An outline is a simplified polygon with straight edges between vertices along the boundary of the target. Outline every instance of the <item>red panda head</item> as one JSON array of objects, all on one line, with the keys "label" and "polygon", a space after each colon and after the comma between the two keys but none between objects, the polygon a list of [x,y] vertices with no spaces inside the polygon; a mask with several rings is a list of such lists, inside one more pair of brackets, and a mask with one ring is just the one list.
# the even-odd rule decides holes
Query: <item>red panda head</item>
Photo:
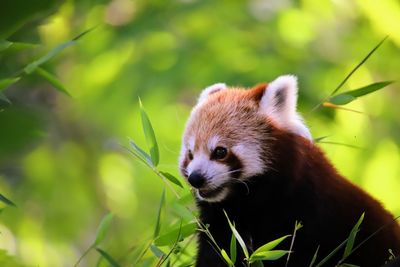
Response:
[{"label": "red panda head", "polygon": [[199,199],[211,202],[217,202],[226,198],[229,194],[231,184],[244,182],[249,178],[266,172],[270,166],[270,161],[273,156],[267,145],[274,142],[274,137],[271,133],[271,129],[275,127],[304,137],[311,140],[311,134],[296,111],[297,95],[297,80],[295,76],[287,75],[279,77],[268,85],[264,84],[248,90],[237,88],[228,88],[223,84],[219,83],[206,88],[201,94],[197,104],[192,111],[184,132],[180,158],[180,168],[181,172],[195,189]]}]

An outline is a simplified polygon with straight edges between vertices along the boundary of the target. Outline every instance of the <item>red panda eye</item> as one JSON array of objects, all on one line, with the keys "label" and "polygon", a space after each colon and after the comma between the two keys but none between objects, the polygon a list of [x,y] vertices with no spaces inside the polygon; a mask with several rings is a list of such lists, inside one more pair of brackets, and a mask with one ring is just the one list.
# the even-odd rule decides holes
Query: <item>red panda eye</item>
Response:
[{"label": "red panda eye", "polygon": [[189,160],[193,160],[193,155],[191,151],[189,149],[188,154],[188,156]]},{"label": "red panda eye", "polygon": [[226,148],[222,147],[216,147],[211,154],[211,159],[220,160],[225,158],[226,157],[228,152]]}]

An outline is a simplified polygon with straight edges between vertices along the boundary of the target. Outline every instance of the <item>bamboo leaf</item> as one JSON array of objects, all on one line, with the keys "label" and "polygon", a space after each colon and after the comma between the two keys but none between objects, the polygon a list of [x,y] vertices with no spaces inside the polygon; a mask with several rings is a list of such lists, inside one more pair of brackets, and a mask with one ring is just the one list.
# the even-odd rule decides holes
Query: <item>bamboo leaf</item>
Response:
[{"label": "bamboo leaf", "polygon": [[177,179],[179,178],[177,178],[171,174],[167,172],[160,171],[161,174],[167,179],[176,185],[182,188],[183,188],[183,187],[182,183]]},{"label": "bamboo leaf", "polygon": [[309,267],[313,267],[316,261],[318,254],[320,246],[318,246],[313,256],[311,263],[310,263]]},{"label": "bamboo leaf", "polygon": [[16,207],[16,205],[10,200],[4,196],[5,195],[0,194],[0,201],[6,204],[6,205]]},{"label": "bamboo leaf", "polygon": [[4,90],[5,89],[11,85],[17,82],[20,78],[21,77],[14,77],[16,78],[11,78],[1,79],[0,82],[0,91]]},{"label": "bamboo leaf", "polygon": [[33,72],[40,66],[48,61],[58,54],[63,50],[68,47],[73,45],[76,44],[77,40],[79,39],[94,29],[95,28],[91,28],[81,33],[72,39],[61,44],[52,49],[45,55],[36,60],[29,64],[24,68],[24,72],[27,74],[31,74]]},{"label": "bamboo leaf", "polygon": [[221,251],[221,254],[224,259],[228,265],[229,266],[231,267],[235,265],[234,264],[227,254],[225,250],[223,248]]},{"label": "bamboo leaf", "polygon": [[316,265],[316,267],[320,267],[322,266],[334,255],[344,246],[345,246],[345,245],[347,241],[347,239],[345,240],[340,244],[330,253]]},{"label": "bamboo leaf", "polygon": [[97,230],[97,232],[95,240],[93,244],[93,246],[96,246],[100,244],[105,238],[111,224],[113,218],[113,214],[112,213],[108,213],[108,214],[104,216]]},{"label": "bamboo leaf", "polygon": [[112,257],[105,251],[99,248],[96,248],[96,249],[105,260],[113,267],[120,267],[120,266],[115,259],[112,258],[114,257]]},{"label": "bamboo leaf", "polygon": [[145,163],[150,166],[152,167],[153,165],[153,163],[149,155],[136,144],[133,140],[129,140],[129,142],[134,151],[130,151]]},{"label": "bamboo leaf", "polygon": [[251,262],[261,260],[272,260],[270,261],[276,260],[288,254],[289,252],[290,251],[282,250],[270,250],[268,251],[262,251],[258,253],[253,253],[251,256],[249,261]]},{"label": "bamboo leaf", "polygon": [[159,205],[156,224],[155,230],[153,236],[155,238],[159,235],[160,229],[161,223],[160,225],[161,219],[162,209],[163,209],[165,201],[165,187],[162,192],[162,193]]},{"label": "bamboo leaf", "polygon": [[159,162],[159,150],[154,131],[149,118],[143,107],[141,100],[139,99],[140,108],[141,112],[141,117],[143,130],[148,148],[149,149],[151,158],[154,165],[155,166],[157,166]]},{"label": "bamboo leaf", "polygon": [[368,60],[370,56],[374,54],[374,53],[384,42],[388,37],[389,36],[386,36],[360,61],[350,72],[344,79],[333,91],[330,95],[334,95],[347,81],[357,70],[360,67]]},{"label": "bamboo leaf", "polygon": [[245,255],[246,259],[250,258],[249,257],[249,253],[248,250],[244,241],[234,226],[229,219],[228,215],[227,214],[224,209],[224,213],[227,219],[227,220],[232,232],[235,236]]},{"label": "bamboo leaf", "polygon": [[161,235],[155,239],[154,244],[157,246],[164,246],[172,244],[175,242],[179,232],[180,232],[181,239],[180,241],[189,236],[195,233],[195,232],[197,228],[197,224],[195,223],[190,223],[178,228],[176,228],[162,235]]},{"label": "bamboo leaf", "polygon": [[382,81],[384,82],[379,82],[368,85],[354,90],[348,91],[332,97],[329,100],[330,103],[337,105],[344,105],[349,103],[353,101],[359,97],[372,93],[385,87],[393,83],[395,81]]},{"label": "bamboo leaf", "polygon": [[69,96],[71,96],[67,90],[62,83],[60,82],[56,76],[50,73],[44,69],[40,67],[37,67],[35,71],[35,72],[43,78],[47,80],[48,82],[54,86],[54,88],[63,93]]},{"label": "bamboo leaf", "polygon": [[237,254],[236,239],[233,233],[232,233],[231,237],[230,248],[230,258],[234,264],[236,262]]},{"label": "bamboo leaf", "polygon": [[356,236],[359,230],[360,225],[362,222],[364,218],[365,213],[363,213],[360,217],[359,219],[352,229],[348,238],[342,259],[347,258],[350,254],[353,248]]},{"label": "bamboo leaf", "polygon": [[280,238],[274,240],[265,244],[257,249],[253,252],[253,255],[256,254],[263,252],[272,250],[273,249],[283,241],[287,238],[291,236],[292,235],[287,235]]}]

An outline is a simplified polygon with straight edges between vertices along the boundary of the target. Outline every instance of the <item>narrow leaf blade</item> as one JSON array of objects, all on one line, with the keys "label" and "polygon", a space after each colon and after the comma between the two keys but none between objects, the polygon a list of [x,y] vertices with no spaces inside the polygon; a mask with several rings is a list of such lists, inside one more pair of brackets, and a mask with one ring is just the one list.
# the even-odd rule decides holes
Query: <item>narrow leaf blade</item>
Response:
[{"label": "narrow leaf blade", "polygon": [[159,162],[159,150],[154,131],[149,118],[143,107],[142,103],[141,102],[139,98],[140,109],[141,111],[141,117],[143,130],[148,148],[150,153],[151,158],[154,165],[157,166]]},{"label": "narrow leaf blade", "polygon": [[16,205],[10,200],[4,196],[5,195],[0,194],[0,201],[6,204],[6,205],[16,207]]},{"label": "narrow leaf blade", "polygon": [[151,166],[153,166],[153,163],[149,155],[143,150],[132,140],[129,141],[129,142],[131,146],[134,150],[135,154],[147,164]]},{"label": "narrow leaf blade", "polygon": [[283,241],[287,238],[291,236],[292,235],[287,235],[269,242],[265,244],[257,249],[256,250],[253,254],[257,254],[262,252],[269,251],[273,249]]},{"label": "narrow leaf blade", "polygon": [[311,263],[310,263],[309,267],[313,267],[316,261],[318,254],[320,246],[318,246],[313,256]]},{"label": "narrow leaf blade", "polygon": [[40,67],[38,67],[35,72],[43,78],[47,80],[48,82],[54,86],[54,88],[63,93],[67,95],[67,96],[71,96],[70,94],[61,82],[62,81],[59,81],[57,77],[44,69]]},{"label": "narrow leaf blade", "polygon": [[99,248],[96,248],[96,249],[105,260],[113,267],[120,267],[120,266],[114,258],[110,256],[107,252]]},{"label": "narrow leaf blade", "polygon": [[237,254],[236,239],[233,233],[232,233],[231,237],[230,248],[230,258],[234,264],[236,262]]},{"label": "narrow leaf blade", "polygon": [[224,209],[224,213],[228,221],[228,223],[230,227],[232,232],[235,236],[244,253],[246,258],[249,258],[249,253],[246,245],[244,241],[234,226],[229,219],[229,218],[227,214]]},{"label": "narrow leaf blade", "polygon": [[167,172],[160,171],[161,174],[167,179],[176,185],[182,188],[183,188],[183,187],[182,183],[177,179],[179,178],[177,178],[171,174]]},{"label": "narrow leaf blade", "polygon": [[234,264],[227,254],[225,250],[223,248],[221,251],[221,254],[224,259],[228,265],[228,266],[232,267],[230,266],[234,266]]},{"label": "narrow leaf blade", "polygon": [[158,210],[157,218],[156,223],[156,225],[153,236],[155,239],[159,234],[161,226],[161,218],[162,210],[164,206],[165,200],[165,187],[162,192],[162,193]]},{"label": "narrow leaf blade", "polygon": [[289,253],[289,251],[283,250],[272,250],[268,251],[263,251],[255,254],[254,252],[250,258],[250,262],[261,260],[268,260],[273,261],[281,258]]},{"label": "narrow leaf blade", "polygon": [[5,89],[11,85],[15,83],[19,80],[20,80],[20,77],[14,77],[16,78],[11,78],[1,79],[0,82],[0,90],[1,92],[4,88]]},{"label": "narrow leaf blade", "polygon": [[113,218],[113,214],[112,213],[108,213],[108,214],[104,216],[97,230],[96,239],[95,237],[94,246],[95,246],[99,245],[105,238],[111,224]]},{"label": "narrow leaf blade", "polygon": [[348,257],[350,254],[353,248],[356,236],[359,230],[359,228],[364,218],[365,213],[363,213],[360,217],[359,219],[352,229],[347,240],[347,241],[343,256],[343,259]]},{"label": "narrow leaf blade", "polygon": [[190,223],[178,228],[176,228],[166,233],[161,235],[157,238],[155,239],[154,244],[157,246],[164,246],[172,244],[176,242],[176,237],[178,236],[179,232],[182,239],[183,239],[195,233],[195,232],[197,228],[197,224],[195,223]]}]

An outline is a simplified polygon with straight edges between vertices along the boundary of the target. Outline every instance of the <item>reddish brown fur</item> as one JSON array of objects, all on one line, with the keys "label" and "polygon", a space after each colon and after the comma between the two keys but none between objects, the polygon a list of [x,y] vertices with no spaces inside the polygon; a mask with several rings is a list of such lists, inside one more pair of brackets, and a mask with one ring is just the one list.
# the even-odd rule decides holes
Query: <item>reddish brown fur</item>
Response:
[{"label": "reddish brown fur", "polygon": [[[318,259],[321,260],[347,238],[352,228],[364,211],[365,217],[356,239],[356,246],[384,225],[383,229],[354,252],[346,262],[364,267],[377,267],[382,265],[389,256],[388,250],[390,247],[397,256],[400,252],[400,228],[391,214],[384,209],[381,204],[360,188],[341,176],[326,158],[321,150],[310,140],[278,128],[268,117],[258,111],[258,104],[262,96],[265,85],[261,85],[247,91],[236,89],[216,92],[209,96],[205,103],[195,108],[186,128],[185,137],[194,136],[197,150],[206,144],[208,139],[215,135],[224,137],[223,145],[229,148],[237,142],[245,141],[249,144],[256,144],[265,167],[264,172],[250,177],[241,177],[247,182],[246,186],[240,183],[228,184],[231,193],[221,202],[213,203],[198,201],[202,223],[210,225],[210,230],[218,244],[228,252],[231,235],[223,210],[227,212],[246,242],[249,249],[253,250],[273,239],[292,233],[295,221],[301,221],[305,227],[300,229],[296,238],[289,266],[299,267],[308,266],[316,249],[320,246]],[[198,257],[196,267],[214,266],[226,266],[220,257],[211,246],[204,233],[200,233]],[[344,252],[340,250],[325,266],[330,267],[335,265]],[[278,261],[268,262],[268,266],[284,266],[285,259]],[[288,240],[277,249],[288,249],[290,244]],[[236,266],[240,266],[244,256],[240,252]],[[189,162],[187,157],[181,162],[183,170]]]}]

